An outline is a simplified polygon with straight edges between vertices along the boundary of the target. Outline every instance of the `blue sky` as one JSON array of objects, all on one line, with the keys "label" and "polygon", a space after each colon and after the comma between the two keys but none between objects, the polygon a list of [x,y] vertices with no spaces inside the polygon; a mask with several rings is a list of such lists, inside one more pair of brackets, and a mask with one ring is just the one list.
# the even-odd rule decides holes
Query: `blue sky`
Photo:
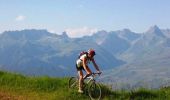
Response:
[{"label": "blue sky", "polygon": [[127,28],[135,32],[145,32],[150,26],[157,25],[161,28],[170,28],[170,0],[0,0],[0,32],[7,30],[12,30],[33,29],[31,28],[38,29],[46,29],[50,31],[50,32],[54,32],[59,34],[64,31],[68,32],[69,36],[75,37],[79,37],[83,35],[88,35],[99,30],[113,31],[122,29]]}]

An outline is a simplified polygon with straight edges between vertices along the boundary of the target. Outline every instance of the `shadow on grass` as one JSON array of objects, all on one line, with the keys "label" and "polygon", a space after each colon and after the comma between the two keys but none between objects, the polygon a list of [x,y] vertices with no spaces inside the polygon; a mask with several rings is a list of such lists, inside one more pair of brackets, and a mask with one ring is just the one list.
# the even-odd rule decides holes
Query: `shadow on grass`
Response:
[{"label": "shadow on grass", "polygon": [[130,99],[132,100],[136,99],[134,100],[139,99],[153,99],[158,97],[157,93],[155,93],[155,92],[143,89],[136,91],[131,91],[130,94]]}]

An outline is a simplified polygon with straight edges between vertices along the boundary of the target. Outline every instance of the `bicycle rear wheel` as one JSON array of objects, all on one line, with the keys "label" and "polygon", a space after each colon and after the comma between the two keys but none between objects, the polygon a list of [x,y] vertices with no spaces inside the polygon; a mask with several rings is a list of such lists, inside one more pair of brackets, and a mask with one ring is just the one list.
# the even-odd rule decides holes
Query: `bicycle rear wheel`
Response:
[{"label": "bicycle rear wheel", "polygon": [[92,82],[89,86],[88,91],[89,95],[92,100],[100,100],[101,98],[101,89],[100,85],[94,82]]},{"label": "bicycle rear wheel", "polygon": [[71,77],[69,80],[68,87],[73,89],[74,88],[78,88],[78,78],[76,77]]}]

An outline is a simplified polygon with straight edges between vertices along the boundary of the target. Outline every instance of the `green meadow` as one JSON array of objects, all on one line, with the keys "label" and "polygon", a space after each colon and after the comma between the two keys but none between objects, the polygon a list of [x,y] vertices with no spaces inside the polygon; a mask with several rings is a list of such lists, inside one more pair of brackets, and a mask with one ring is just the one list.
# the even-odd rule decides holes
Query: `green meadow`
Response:
[{"label": "green meadow", "polygon": [[[89,94],[81,94],[77,93],[77,90],[72,90],[68,89],[68,77],[64,78],[54,78],[46,76],[38,77],[30,77],[19,74],[17,74],[6,72],[0,71],[0,100],[88,100],[90,99],[88,95]],[[159,89],[152,90],[143,88],[140,89],[127,91],[123,90],[115,91],[110,89],[106,86],[101,84],[102,90],[102,99],[100,100],[170,100],[170,87],[167,87]]]}]

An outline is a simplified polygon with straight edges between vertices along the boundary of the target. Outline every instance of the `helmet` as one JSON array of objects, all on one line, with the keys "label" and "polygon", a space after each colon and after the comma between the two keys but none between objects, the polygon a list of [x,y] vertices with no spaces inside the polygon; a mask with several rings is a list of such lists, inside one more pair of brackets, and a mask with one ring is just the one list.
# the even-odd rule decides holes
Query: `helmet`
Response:
[{"label": "helmet", "polygon": [[88,55],[89,54],[93,56],[95,55],[95,50],[91,49],[89,49],[88,51]]}]

